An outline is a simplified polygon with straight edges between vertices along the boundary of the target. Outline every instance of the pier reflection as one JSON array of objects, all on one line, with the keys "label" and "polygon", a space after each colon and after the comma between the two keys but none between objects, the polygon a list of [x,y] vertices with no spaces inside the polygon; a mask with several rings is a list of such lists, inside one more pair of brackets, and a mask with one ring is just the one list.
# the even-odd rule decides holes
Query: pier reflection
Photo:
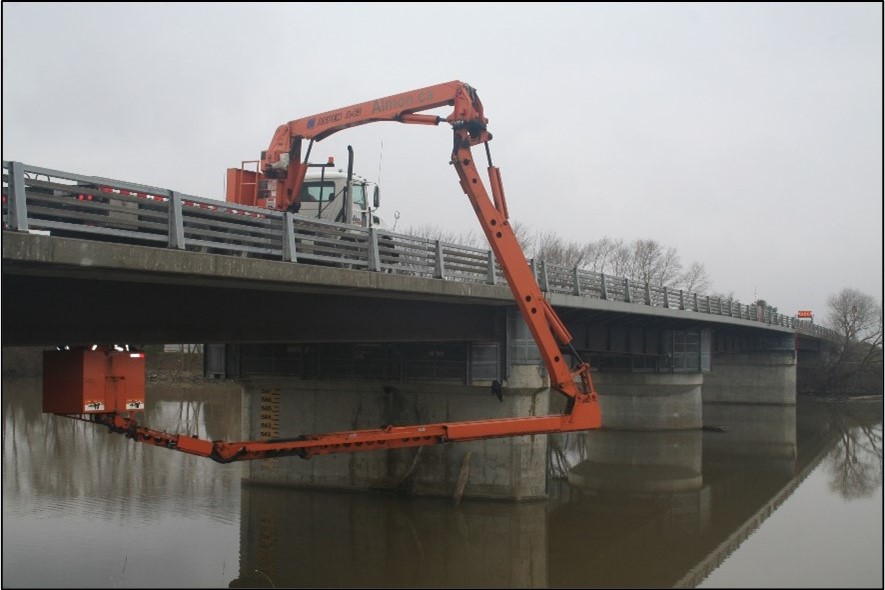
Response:
[{"label": "pier reflection", "polygon": [[807,407],[727,405],[704,410],[712,426],[704,430],[656,432],[594,431],[550,438],[549,500],[524,504],[466,501],[457,506],[444,499],[403,498],[386,494],[354,494],[245,485],[242,492],[240,575],[230,586],[547,587],[694,586],[702,581],[797,488],[805,476],[823,460],[838,454],[845,432],[863,432],[864,426],[881,438],[881,413],[834,416],[837,407],[811,403]]}]

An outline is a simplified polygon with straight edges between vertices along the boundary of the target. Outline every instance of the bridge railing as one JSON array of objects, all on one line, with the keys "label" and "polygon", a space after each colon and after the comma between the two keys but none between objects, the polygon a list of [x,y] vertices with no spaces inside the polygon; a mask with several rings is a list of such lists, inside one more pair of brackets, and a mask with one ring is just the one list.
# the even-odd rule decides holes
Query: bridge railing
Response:
[{"label": "bridge railing", "polygon": [[[379,228],[364,228],[260,208],[236,205],[150,186],[3,161],[2,217],[4,230],[47,232],[56,235],[110,241],[201,252],[335,266],[353,269],[485,284],[506,284],[506,280],[491,251],[387,231]],[[834,339],[836,334],[826,328],[775,312],[772,308],[733,301],[576,268],[563,267],[539,261],[529,261],[542,291],[727,317],[785,327],[815,337]]]}]

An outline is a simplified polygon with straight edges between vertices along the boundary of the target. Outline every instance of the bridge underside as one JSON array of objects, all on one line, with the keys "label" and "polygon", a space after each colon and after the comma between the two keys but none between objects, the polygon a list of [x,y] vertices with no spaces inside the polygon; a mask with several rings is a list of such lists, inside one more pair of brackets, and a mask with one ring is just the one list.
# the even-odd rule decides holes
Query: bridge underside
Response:
[{"label": "bridge underside", "polygon": [[3,345],[86,345],[97,343],[160,344],[174,342],[361,342],[479,340],[494,338],[498,314],[493,306],[291,292],[153,282],[134,282],[19,275],[3,275]]}]

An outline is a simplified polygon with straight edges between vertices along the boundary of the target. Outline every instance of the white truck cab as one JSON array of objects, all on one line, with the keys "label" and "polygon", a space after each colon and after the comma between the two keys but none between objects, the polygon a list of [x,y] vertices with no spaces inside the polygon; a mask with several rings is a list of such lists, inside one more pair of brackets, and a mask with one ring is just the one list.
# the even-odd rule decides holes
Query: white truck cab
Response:
[{"label": "white truck cab", "polygon": [[357,175],[353,175],[349,185],[347,171],[339,169],[327,169],[323,168],[318,171],[312,170],[307,174],[301,189],[295,213],[302,216],[322,219],[330,221],[349,223],[363,227],[384,227],[383,221],[377,213],[379,204],[377,185]]}]

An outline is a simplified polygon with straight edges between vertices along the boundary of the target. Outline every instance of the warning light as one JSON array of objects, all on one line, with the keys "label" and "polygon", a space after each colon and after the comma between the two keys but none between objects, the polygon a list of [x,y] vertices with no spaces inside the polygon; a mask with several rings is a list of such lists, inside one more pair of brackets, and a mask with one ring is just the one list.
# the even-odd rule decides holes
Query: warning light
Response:
[{"label": "warning light", "polygon": [[802,318],[813,318],[813,314],[812,311],[808,310],[802,310],[798,311],[797,317]]}]

